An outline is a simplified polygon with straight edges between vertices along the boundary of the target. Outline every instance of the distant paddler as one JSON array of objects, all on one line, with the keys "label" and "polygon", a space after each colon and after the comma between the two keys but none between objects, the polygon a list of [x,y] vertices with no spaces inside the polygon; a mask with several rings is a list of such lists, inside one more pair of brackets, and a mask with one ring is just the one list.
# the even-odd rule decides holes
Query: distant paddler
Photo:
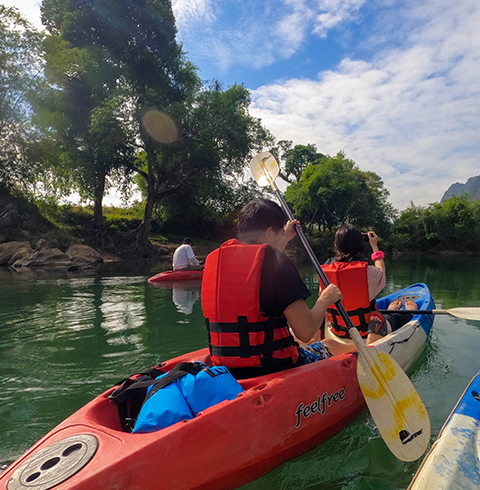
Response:
[{"label": "distant paddler", "polygon": [[192,242],[189,237],[185,237],[182,244],[175,251],[173,256],[172,267],[174,271],[193,270],[201,269],[201,263],[196,257],[192,247]]}]

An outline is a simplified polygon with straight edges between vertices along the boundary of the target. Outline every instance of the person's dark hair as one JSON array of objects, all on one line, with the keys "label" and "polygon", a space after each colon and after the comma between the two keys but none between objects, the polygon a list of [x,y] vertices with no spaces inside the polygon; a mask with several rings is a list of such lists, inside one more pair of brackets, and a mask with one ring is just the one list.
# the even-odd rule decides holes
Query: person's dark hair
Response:
[{"label": "person's dark hair", "polygon": [[192,242],[190,238],[189,237],[185,237],[183,240],[183,244],[188,244],[192,245]]},{"label": "person's dark hair", "polygon": [[351,224],[345,224],[339,227],[335,235],[335,260],[341,262],[349,262],[356,259],[358,257],[363,255],[364,251],[364,239],[361,230]]},{"label": "person's dark hair", "polygon": [[279,205],[273,201],[266,199],[261,199],[255,198],[246,204],[239,213],[237,224],[239,239],[244,242],[249,243],[254,243],[260,234],[265,231],[270,227],[276,232],[283,228],[287,220],[286,216]]}]

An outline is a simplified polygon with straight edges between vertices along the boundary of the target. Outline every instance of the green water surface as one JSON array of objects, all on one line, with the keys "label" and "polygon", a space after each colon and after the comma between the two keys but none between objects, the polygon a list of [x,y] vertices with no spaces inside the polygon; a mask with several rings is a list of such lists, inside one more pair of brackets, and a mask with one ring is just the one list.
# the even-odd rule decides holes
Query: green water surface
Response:
[{"label": "green water surface", "polygon": [[[200,301],[200,283],[158,287],[148,284],[146,279],[159,270],[144,265],[132,264],[79,273],[37,271],[20,273],[0,269],[0,470],[9,464],[58,423],[120,379],[163,360],[206,346],[207,341]],[[367,412],[330,440],[306,454],[288,461],[263,477],[243,487],[247,490],[290,489],[329,489],[333,490],[402,489],[406,488],[420,462],[404,463],[391,456]],[[451,316],[436,316],[431,341],[421,359],[409,374],[426,406],[432,422],[432,442],[471,378],[480,368],[480,322],[459,320]],[[450,308],[460,306],[480,307],[480,258],[440,257],[413,258],[398,258],[387,263],[387,285],[382,295],[417,282],[426,282],[433,293],[437,308]],[[299,268],[312,293],[318,292],[318,281],[312,267],[304,266]]]}]

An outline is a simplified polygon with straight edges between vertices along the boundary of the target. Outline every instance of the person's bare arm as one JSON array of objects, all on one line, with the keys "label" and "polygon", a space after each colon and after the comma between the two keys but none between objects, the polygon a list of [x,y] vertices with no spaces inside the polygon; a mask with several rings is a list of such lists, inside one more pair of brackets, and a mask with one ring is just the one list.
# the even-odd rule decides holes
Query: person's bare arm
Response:
[{"label": "person's bare arm", "polygon": [[319,328],[322,322],[328,307],[338,301],[342,299],[342,293],[336,285],[330,284],[326,289],[322,291],[311,311],[303,299],[296,301],[287,307],[284,312],[286,318],[290,325],[290,327],[293,331],[296,338],[303,342],[307,342],[311,340]]},{"label": "person's bare arm", "polygon": [[283,232],[279,238],[278,242],[275,247],[281,252],[283,252],[285,248],[289,241],[295,237],[296,233],[295,225],[301,226],[299,220],[295,220],[291,221],[288,221],[285,225]]},{"label": "person's bare arm", "polygon": [[[374,231],[370,231],[368,232],[369,242],[372,248],[373,253],[377,252],[379,251],[378,242],[379,237],[378,237]],[[386,272],[386,268],[385,263],[383,258],[380,258],[374,261],[375,268],[376,267]]]}]

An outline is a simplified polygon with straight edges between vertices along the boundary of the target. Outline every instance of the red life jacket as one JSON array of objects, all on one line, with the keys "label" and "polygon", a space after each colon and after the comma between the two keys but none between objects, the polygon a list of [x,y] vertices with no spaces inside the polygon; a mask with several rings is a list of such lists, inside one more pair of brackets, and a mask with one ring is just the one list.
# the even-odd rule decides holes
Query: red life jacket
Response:
[{"label": "red life jacket", "polygon": [[[377,309],[375,300],[370,301],[369,296],[367,272],[367,261],[354,261],[350,262],[335,262],[321,266],[330,282],[337,285],[342,292],[343,296],[342,303],[346,310],[353,324],[364,338],[368,336],[367,328],[371,312]],[[350,338],[346,325],[334,304],[328,308],[329,317],[331,324],[331,331],[336,335],[341,337]]]},{"label": "red life jacket", "polygon": [[212,363],[216,365],[223,365],[229,368],[261,367],[261,358],[291,359],[294,364],[298,358],[298,350],[289,331],[287,322],[284,316],[266,318],[260,310],[260,288],[262,265],[267,244],[255,245],[247,245],[235,239],[231,239],[206,257],[202,286],[202,306],[209,333],[209,344]]}]

